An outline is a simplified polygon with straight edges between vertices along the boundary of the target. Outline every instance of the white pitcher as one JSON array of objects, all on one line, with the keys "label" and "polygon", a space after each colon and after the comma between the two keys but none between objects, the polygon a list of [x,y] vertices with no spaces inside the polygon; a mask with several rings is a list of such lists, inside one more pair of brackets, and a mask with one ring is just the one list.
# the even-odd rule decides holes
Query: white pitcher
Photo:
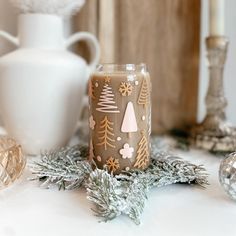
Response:
[{"label": "white pitcher", "polygon": [[[18,38],[14,37],[5,32],[0,31],[0,35],[17,46],[17,50],[0,58],[0,112],[4,123],[9,135],[15,138],[23,147],[26,153],[31,154],[39,154],[41,151],[53,149],[66,145],[75,130],[77,122],[81,112],[87,81],[90,73],[95,67],[99,59],[99,46],[95,37],[91,34],[84,32],[79,32],[67,39],[63,38],[63,20],[59,17],[54,15],[34,14],[24,14],[19,16],[18,23]],[[90,47],[92,60],[88,66],[84,59],[68,51],[67,48],[74,43],[81,40],[86,41]]]}]

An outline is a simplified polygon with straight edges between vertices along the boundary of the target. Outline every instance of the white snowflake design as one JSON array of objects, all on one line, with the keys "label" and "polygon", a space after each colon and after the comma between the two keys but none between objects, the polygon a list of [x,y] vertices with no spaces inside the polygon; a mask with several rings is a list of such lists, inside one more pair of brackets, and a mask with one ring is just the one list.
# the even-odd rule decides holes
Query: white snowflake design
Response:
[{"label": "white snowflake design", "polygon": [[134,148],[129,146],[129,145],[127,142],[125,145],[124,143],[123,149],[120,149],[119,153],[121,154],[123,159],[132,158],[133,152],[134,152]]},{"label": "white snowflake design", "polygon": [[89,126],[93,131],[94,129],[94,128],[96,124],[96,122],[94,120],[92,114],[89,119]]}]

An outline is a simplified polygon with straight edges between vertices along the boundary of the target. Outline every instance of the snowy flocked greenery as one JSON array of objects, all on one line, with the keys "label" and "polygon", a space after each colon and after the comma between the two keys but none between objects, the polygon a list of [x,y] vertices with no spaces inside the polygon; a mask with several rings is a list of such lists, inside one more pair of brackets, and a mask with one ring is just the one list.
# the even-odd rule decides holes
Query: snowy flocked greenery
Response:
[{"label": "snowy flocked greenery", "polygon": [[170,153],[166,145],[163,146],[161,139],[155,137],[152,141],[151,162],[149,167],[145,171],[137,170],[126,172],[113,176],[106,169],[102,170],[95,168],[87,161],[88,151],[88,147],[84,145],[80,145],[64,148],[60,150],[42,154],[40,161],[33,163],[32,170],[36,180],[41,180],[42,186],[49,187],[55,185],[60,189],[65,189],[70,190],[86,187],[88,199],[94,203],[94,213],[100,218],[105,221],[111,220],[120,215],[126,215],[132,219],[136,224],[140,224],[140,218],[143,211],[149,190],[154,187],[160,187],[176,183],[196,184],[204,187],[208,184],[206,171],[203,166],[195,165],[181,159]]}]

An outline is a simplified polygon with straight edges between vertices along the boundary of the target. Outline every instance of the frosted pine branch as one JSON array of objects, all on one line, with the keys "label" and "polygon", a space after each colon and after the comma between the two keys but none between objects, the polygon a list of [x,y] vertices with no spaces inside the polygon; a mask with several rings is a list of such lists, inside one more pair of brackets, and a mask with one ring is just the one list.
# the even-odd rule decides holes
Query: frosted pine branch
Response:
[{"label": "frosted pine branch", "polygon": [[47,152],[41,155],[41,161],[32,163],[32,173],[36,176],[35,179],[41,180],[43,186],[50,187],[50,185],[57,185],[59,189],[64,189],[68,190],[75,189],[80,187],[84,181],[88,177],[92,170],[90,163],[84,158],[88,156],[88,146],[82,146],[76,145],[78,146],[64,148],[60,150],[55,151]]},{"label": "frosted pine branch", "polygon": [[146,198],[147,200],[147,194],[150,189],[154,187],[160,187],[176,183],[198,184],[204,188],[208,183],[207,178],[208,176],[203,167],[195,165],[177,158],[169,157],[170,158],[158,160],[153,159],[149,167],[144,171],[135,171],[125,172],[122,174],[114,176],[108,174],[106,170],[96,170],[91,173],[90,177],[86,183],[86,187],[88,195],[88,199],[94,203],[96,215],[103,219],[105,221],[110,220],[122,214],[129,216],[136,224],[140,224],[140,218],[144,209]]},{"label": "frosted pine branch", "polygon": [[95,207],[93,210],[98,217],[105,221],[111,220],[122,214],[129,216],[136,224],[140,224],[140,217],[144,209],[147,191],[147,186],[143,184],[143,181],[140,181],[138,178],[132,181],[125,179],[120,176],[115,177],[109,174],[106,170],[101,170],[97,169],[92,172],[85,186],[86,186],[88,197],[88,199],[94,203]]},{"label": "frosted pine branch", "polygon": [[15,7],[18,8],[21,13],[35,13],[48,14],[52,14],[62,16],[70,16],[76,13],[84,5],[85,1],[86,0],[10,0]]},{"label": "frosted pine branch", "polygon": [[205,187],[208,183],[207,178],[208,176],[204,167],[200,165],[194,165],[179,158],[169,152],[169,146],[162,142],[162,139],[152,139],[151,163],[146,170],[134,170],[114,176],[106,171],[97,169],[93,170],[88,160],[88,146],[77,146],[43,154],[39,162],[34,163],[33,167],[33,171],[35,178],[43,182],[41,185],[49,187],[53,184],[57,185],[59,189],[77,189],[83,186],[86,188],[89,200],[94,203],[94,211],[96,215],[105,221],[111,220],[120,215],[126,215],[133,220],[136,224],[140,224],[140,218],[144,209],[145,204],[149,190],[154,187],[160,187],[176,183],[196,184]]},{"label": "frosted pine branch", "polygon": [[110,220],[118,216],[122,213],[122,209],[126,206],[126,202],[125,201],[121,195],[122,194],[121,187],[121,183],[115,178],[106,171],[97,169],[91,173],[89,178],[85,185],[86,189],[87,189],[88,199],[94,203],[96,207],[93,209],[96,215],[97,216],[104,219],[105,221]]}]

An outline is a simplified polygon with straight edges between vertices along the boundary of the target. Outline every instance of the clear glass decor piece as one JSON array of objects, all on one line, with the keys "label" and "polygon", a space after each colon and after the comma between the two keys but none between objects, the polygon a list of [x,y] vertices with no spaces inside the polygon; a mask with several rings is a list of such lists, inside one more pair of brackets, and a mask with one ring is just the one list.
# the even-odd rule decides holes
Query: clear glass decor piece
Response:
[{"label": "clear glass decor piece", "polygon": [[15,140],[9,137],[5,136],[0,136],[0,189],[7,187],[9,185],[19,178],[25,166],[26,162],[21,146],[17,144]]}]

